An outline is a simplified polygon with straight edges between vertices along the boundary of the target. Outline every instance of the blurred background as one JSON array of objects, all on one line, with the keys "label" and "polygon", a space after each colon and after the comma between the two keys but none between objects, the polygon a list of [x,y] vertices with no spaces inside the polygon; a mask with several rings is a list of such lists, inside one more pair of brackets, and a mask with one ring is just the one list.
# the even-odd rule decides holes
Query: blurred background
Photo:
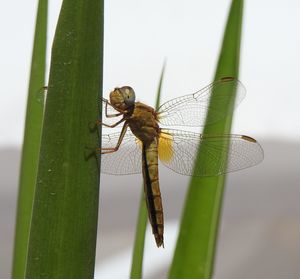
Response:
[{"label": "blurred background", "polygon": [[[253,0],[245,2],[239,79],[243,82],[247,90],[246,98],[236,111],[232,132],[252,136],[262,144],[265,152],[265,161],[256,167],[228,175],[220,230],[214,279],[232,279],[299,278],[300,238],[300,184],[300,126],[299,93],[300,37],[298,36],[300,23],[300,2],[295,0],[279,1],[263,1]],[[105,53],[103,93],[105,97],[115,86],[130,85],[135,89],[138,100],[153,106],[163,60],[168,59],[162,93],[162,102],[180,95],[191,93],[210,83],[213,77],[229,6],[230,0],[201,1],[155,0],[150,2],[134,0],[123,1],[111,0],[105,5]],[[0,278],[10,278],[21,146],[23,137],[24,122],[36,8],[36,1],[19,2],[17,10],[14,2],[1,2],[0,17],[0,78],[1,82],[0,107],[0,255]],[[101,179],[101,189],[97,259],[95,278],[128,278],[136,218],[142,187],[142,176],[136,175],[119,177],[103,175]],[[149,228],[146,241],[144,272],[144,279],[165,278],[176,240],[181,211],[185,198],[188,178],[161,167],[160,176],[166,222],[165,249],[157,249]],[[50,50],[61,1],[55,0],[50,3],[50,21],[48,41],[49,48],[48,55],[50,60]]]}]

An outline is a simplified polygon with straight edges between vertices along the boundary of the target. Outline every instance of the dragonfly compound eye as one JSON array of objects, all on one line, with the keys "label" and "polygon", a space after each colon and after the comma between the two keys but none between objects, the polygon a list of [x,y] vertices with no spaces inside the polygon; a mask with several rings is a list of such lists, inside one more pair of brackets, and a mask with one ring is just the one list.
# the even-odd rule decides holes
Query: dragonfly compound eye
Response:
[{"label": "dragonfly compound eye", "polygon": [[125,104],[128,106],[132,106],[135,102],[135,94],[134,90],[130,87],[129,86],[125,86],[121,88],[120,89],[120,90],[122,93],[124,100]]}]

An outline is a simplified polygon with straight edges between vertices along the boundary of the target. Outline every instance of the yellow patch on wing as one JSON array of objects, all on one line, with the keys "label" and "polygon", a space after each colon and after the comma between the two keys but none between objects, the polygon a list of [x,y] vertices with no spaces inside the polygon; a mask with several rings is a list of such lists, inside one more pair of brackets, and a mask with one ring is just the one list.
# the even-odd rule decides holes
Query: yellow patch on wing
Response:
[{"label": "yellow patch on wing", "polygon": [[159,159],[164,162],[170,162],[173,157],[173,139],[172,135],[167,133],[161,132],[159,137],[158,150]]}]

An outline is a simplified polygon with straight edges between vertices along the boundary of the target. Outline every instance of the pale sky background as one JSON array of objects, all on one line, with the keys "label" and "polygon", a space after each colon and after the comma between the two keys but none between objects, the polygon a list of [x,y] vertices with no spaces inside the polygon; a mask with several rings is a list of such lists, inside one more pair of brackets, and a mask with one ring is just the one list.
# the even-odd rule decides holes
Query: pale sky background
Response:
[{"label": "pale sky background", "polygon": [[[110,0],[105,3],[105,37],[104,96],[115,86],[130,85],[134,88],[139,100],[153,105],[160,72],[164,58],[167,58],[167,66],[162,95],[162,102],[174,97],[194,92],[212,81],[230,1],[226,0],[205,1],[193,0],[183,2],[178,0],[152,1],[129,0],[125,1]],[[300,2],[295,0],[280,1],[262,0],[245,1],[243,35],[240,70],[240,79],[247,88],[247,96],[237,110],[233,132],[250,135],[258,139],[273,138],[281,138],[297,142],[300,138],[300,98],[299,93],[300,38],[299,34],[300,18]],[[0,146],[20,145],[23,137],[24,120],[36,9],[36,1],[31,0],[15,2],[7,0],[0,10],[0,80],[1,84],[0,105]],[[49,53],[61,1],[50,1],[50,21],[48,41]]]}]

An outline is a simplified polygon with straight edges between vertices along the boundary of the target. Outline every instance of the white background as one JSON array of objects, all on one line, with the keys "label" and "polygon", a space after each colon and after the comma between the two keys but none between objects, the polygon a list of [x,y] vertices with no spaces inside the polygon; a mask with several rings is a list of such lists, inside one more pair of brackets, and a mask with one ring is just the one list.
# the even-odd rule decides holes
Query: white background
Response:
[{"label": "white background", "polygon": [[[181,95],[194,92],[212,81],[230,1],[226,0],[210,1],[164,1],[112,0],[105,3],[105,37],[104,96],[115,86],[130,85],[135,89],[138,99],[152,105],[154,100],[159,77],[163,61],[167,58],[167,66],[162,95],[162,101]],[[251,135],[257,138],[280,138],[292,141],[299,141],[300,135],[299,84],[300,36],[298,36],[300,23],[300,4],[297,0],[277,1],[267,0],[263,1],[253,0],[245,3],[242,47],[241,52],[240,79],[247,88],[247,96],[236,112],[233,132]],[[0,32],[1,38],[0,51],[0,128],[0,146],[20,145],[23,137],[24,120],[36,9],[36,1],[6,1],[0,11]],[[50,24],[48,40],[50,57],[50,48],[61,1],[55,0],[50,4]]]}]

